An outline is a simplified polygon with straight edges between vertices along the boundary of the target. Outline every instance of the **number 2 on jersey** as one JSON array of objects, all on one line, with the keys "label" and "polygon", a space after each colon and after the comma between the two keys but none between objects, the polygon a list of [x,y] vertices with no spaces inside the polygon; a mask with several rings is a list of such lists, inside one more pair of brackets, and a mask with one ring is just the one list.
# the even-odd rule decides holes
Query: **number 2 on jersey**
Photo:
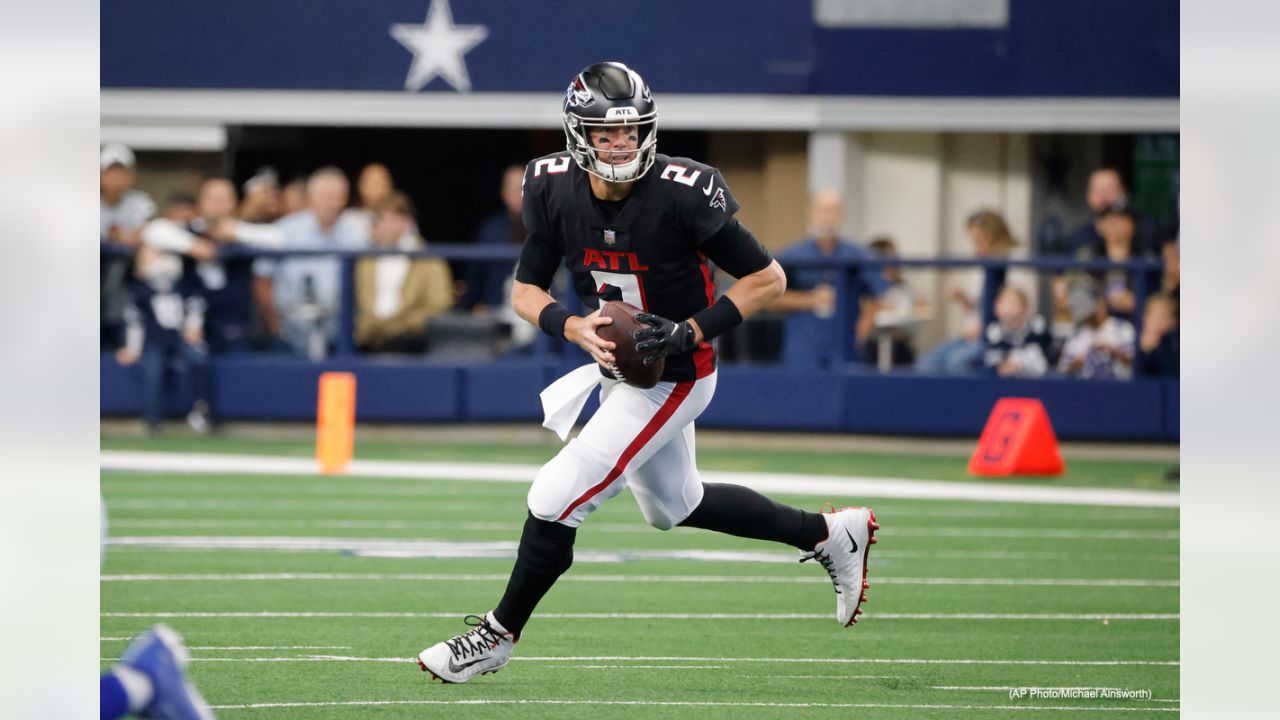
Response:
[{"label": "number 2 on jersey", "polygon": [[[647,311],[648,309],[644,302],[644,295],[639,277],[635,275],[592,270],[591,274],[598,290],[604,285],[608,285],[618,288],[621,292],[623,301]],[[601,296],[599,303],[602,308],[606,300]]]}]

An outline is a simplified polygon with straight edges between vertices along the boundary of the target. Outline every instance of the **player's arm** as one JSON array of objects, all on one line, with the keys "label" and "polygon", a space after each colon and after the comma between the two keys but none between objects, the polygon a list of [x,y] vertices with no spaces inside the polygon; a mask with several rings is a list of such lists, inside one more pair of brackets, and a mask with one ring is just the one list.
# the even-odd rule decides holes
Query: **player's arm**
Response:
[{"label": "player's arm", "polygon": [[712,339],[735,327],[776,300],[786,290],[786,276],[781,267],[751,233],[735,219],[730,218],[710,237],[700,243],[699,250],[719,267],[737,279],[719,300],[680,323],[647,313],[638,314],[637,319],[652,326],[637,333],[637,350],[648,355],[645,362],[653,362],[659,357],[684,353],[696,348],[703,341]]},{"label": "player's arm", "polygon": [[611,323],[613,319],[601,317],[598,310],[585,317],[575,316],[547,291],[563,257],[563,249],[551,238],[541,205],[541,200],[534,191],[526,194],[523,206],[523,220],[528,233],[516,268],[511,295],[512,308],[524,320],[540,328],[548,335],[577,344],[602,366],[606,367],[615,360],[611,352],[616,344],[604,340],[596,334],[596,328]]}]

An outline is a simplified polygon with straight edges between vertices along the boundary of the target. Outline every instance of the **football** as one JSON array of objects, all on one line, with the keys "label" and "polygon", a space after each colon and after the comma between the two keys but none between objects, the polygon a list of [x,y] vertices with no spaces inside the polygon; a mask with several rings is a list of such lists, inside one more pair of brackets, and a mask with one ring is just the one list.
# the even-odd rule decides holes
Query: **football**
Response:
[{"label": "football", "polygon": [[652,388],[657,384],[665,366],[665,358],[660,358],[650,366],[645,366],[642,361],[644,356],[635,350],[635,332],[650,326],[636,320],[635,315],[643,311],[633,305],[619,301],[608,301],[601,310],[601,315],[612,318],[613,322],[598,328],[597,334],[604,340],[615,343],[617,347],[612,351],[616,361],[610,369],[616,378],[636,387],[644,389]]}]

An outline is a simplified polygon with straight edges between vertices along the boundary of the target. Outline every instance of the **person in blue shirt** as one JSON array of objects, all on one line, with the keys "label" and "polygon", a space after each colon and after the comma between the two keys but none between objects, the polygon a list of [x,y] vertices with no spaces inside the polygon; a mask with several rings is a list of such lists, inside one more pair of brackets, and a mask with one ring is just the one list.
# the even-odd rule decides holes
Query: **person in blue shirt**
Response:
[{"label": "person in blue shirt", "polygon": [[[787,273],[787,290],[769,309],[785,313],[782,360],[788,367],[813,369],[839,367],[842,348],[849,358],[857,357],[855,326],[839,328],[836,310],[844,265],[834,263],[820,267],[796,267],[788,264],[798,260],[856,261],[876,258],[875,254],[860,244],[841,236],[840,229],[844,219],[844,208],[839,192],[833,189],[824,189],[814,193],[810,208],[810,234],[793,245],[777,258]],[[875,314],[875,300],[891,288],[878,268],[869,266],[856,271],[850,289],[855,297],[871,299],[860,311]]]},{"label": "person in blue shirt", "polygon": [[1141,254],[1159,252],[1162,232],[1157,223],[1137,213],[1131,208],[1126,186],[1118,170],[1108,167],[1100,167],[1090,174],[1085,196],[1086,203],[1093,217],[1086,223],[1077,228],[1065,238],[1065,245],[1061,250],[1068,255],[1079,255],[1082,251],[1101,256],[1106,245],[1102,224],[1105,217],[1114,209],[1127,210],[1133,219],[1134,227],[1134,249]]},{"label": "person in blue shirt", "polygon": [[[478,245],[503,246],[519,246],[526,240],[522,219],[522,189],[525,167],[513,164],[505,169],[499,190],[504,208],[483,220],[477,231],[474,242]],[[468,263],[465,271],[465,292],[459,304],[463,308],[479,313],[489,310],[500,310],[507,305],[506,285],[513,273],[515,263],[501,263],[489,261],[474,261]]]}]

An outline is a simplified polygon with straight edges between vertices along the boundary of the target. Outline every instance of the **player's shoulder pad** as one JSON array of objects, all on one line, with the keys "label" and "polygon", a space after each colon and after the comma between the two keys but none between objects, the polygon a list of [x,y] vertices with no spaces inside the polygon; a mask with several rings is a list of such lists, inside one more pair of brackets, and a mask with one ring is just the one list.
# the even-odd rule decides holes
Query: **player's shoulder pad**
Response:
[{"label": "player's shoulder pad", "polygon": [[739,207],[719,170],[713,166],[687,158],[670,157],[659,154],[651,171],[656,174],[657,182],[666,187],[666,191],[680,207],[685,208],[688,217],[696,217],[707,213],[709,209],[721,211],[729,215],[736,213]]},{"label": "player's shoulder pad", "polygon": [[576,167],[575,163],[567,151],[561,151],[530,160],[526,167],[523,182],[523,190],[526,195],[539,190],[559,180],[568,178],[572,169]]}]

